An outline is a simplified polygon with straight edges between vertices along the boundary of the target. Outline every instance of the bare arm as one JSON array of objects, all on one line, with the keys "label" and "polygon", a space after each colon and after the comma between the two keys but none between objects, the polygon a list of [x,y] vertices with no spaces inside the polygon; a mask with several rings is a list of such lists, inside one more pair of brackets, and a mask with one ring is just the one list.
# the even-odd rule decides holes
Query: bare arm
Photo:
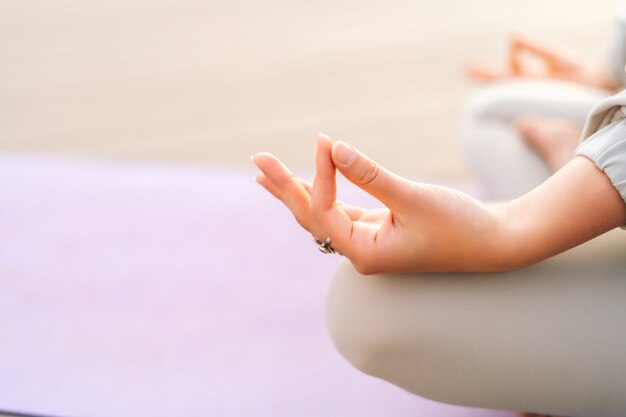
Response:
[{"label": "bare arm", "polygon": [[515,260],[508,267],[516,267],[534,263],[578,245],[612,229],[626,223],[626,205],[606,175],[595,166],[593,162],[583,157],[576,157],[540,186],[522,197],[509,203],[502,207],[503,220],[512,244],[507,245],[507,251],[518,253],[510,258]]},{"label": "bare arm", "polygon": [[[447,188],[415,183],[392,174],[352,147],[321,136],[318,140],[315,183],[310,187],[297,179],[271,154],[256,154],[254,161],[262,172],[256,180],[291,210],[300,225],[322,241],[329,237],[334,248],[344,254],[360,273],[430,271],[492,271],[516,268],[534,263],[577,245],[626,222],[626,206],[606,176],[587,159],[578,157],[538,188],[521,198],[495,208],[486,205],[464,194]],[[336,170],[382,202],[386,209],[368,210],[344,205],[336,200]]]}]

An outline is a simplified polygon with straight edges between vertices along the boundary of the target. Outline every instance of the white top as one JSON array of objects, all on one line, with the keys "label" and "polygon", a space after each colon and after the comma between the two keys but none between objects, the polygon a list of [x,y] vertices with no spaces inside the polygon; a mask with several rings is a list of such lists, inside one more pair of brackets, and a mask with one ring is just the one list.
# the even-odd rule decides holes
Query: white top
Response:
[{"label": "white top", "polygon": [[593,108],[588,117],[582,135],[581,142],[576,151],[576,155],[584,156],[593,161],[610,179],[626,203],[626,90],[602,100]]}]

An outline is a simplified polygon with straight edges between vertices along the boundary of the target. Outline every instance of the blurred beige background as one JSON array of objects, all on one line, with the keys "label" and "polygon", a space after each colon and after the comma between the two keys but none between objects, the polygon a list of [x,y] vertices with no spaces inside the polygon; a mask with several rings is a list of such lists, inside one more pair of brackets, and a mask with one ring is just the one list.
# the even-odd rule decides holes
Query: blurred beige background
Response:
[{"label": "blurred beige background", "polygon": [[295,168],[311,169],[314,138],[318,130],[358,146],[385,165],[404,175],[453,179],[468,177],[455,143],[459,116],[474,87],[463,78],[463,64],[472,59],[502,59],[507,33],[526,32],[568,43],[601,60],[606,55],[611,24],[620,0],[584,1],[560,0],[389,1],[321,0],[178,0],[40,1],[6,0],[0,3],[0,151],[47,153],[249,167],[249,155],[262,149],[274,152]]}]

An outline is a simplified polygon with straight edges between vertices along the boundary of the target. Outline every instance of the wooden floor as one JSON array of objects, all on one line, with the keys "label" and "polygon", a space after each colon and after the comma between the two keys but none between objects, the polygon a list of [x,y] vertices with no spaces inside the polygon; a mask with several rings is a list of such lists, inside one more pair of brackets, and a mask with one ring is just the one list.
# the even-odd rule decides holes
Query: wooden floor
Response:
[{"label": "wooden floor", "polygon": [[0,2],[0,151],[75,154],[103,157],[158,160],[248,167],[250,154],[262,150],[272,151],[297,168],[311,169],[314,140],[318,130],[356,145],[383,163],[401,174],[456,179],[467,175],[455,144],[459,115],[473,88],[463,77],[463,64],[472,59],[499,59],[507,33],[527,32],[566,42],[599,59],[606,55],[610,30],[619,0],[598,1],[542,0],[407,1],[305,0],[177,0],[41,1],[9,0]]}]

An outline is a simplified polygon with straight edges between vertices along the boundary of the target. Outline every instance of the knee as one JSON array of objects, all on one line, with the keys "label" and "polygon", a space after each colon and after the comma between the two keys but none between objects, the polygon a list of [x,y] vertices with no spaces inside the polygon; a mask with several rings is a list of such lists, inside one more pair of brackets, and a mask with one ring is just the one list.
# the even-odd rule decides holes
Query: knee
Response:
[{"label": "knee", "polygon": [[379,285],[380,276],[364,276],[359,274],[348,261],[344,261],[337,271],[330,288],[327,299],[326,310],[327,326],[332,340],[339,353],[358,369],[367,374],[382,377],[381,371],[387,358],[394,358],[393,347],[395,343],[391,331],[393,325],[387,321],[385,313],[382,308],[380,296],[384,296],[375,288]]},{"label": "knee", "polygon": [[450,375],[456,375],[456,369],[449,366],[449,362],[441,352],[451,338],[445,323],[456,317],[452,314],[442,314],[438,316],[431,313],[439,309],[445,287],[439,294],[437,283],[439,277],[426,276],[424,281],[413,274],[387,274],[362,276],[346,260],[339,268],[332,283],[327,300],[327,324],[330,335],[337,349],[354,367],[367,374],[384,380],[420,396],[440,401],[449,402]]},{"label": "knee", "polygon": [[387,381],[417,395],[438,401],[463,404],[465,400],[464,393],[472,389],[473,376],[481,372],[474,367],[463,365],[463,370],[458,369],[467,357],[478,356],[466,347],[474,340],[467,337],[468,332],[461,323],[458,306],[466,296],[468,280],[456,275],[426,274],[387,274],[362,276],[346,260],[339,268],[330,288],[327,300],[327,324],[330,335],[338,351],[355,367],[365,373]]},{"label": "knee", "polygon": [[512,123],[520,114],[538,114],[550,117],[563,118],[582,125],[585,121],[588,113],[598,100],[604,96],[602,92],[561,82],[534,80],[519,80],[491,84],[478,90],[469,101],[465,108],[464,117],[465,122],[482,122],[491,120],[501,123]]},{"label": "knee", "polygon": [[508,85],[501,86],[497,85],[478,90],[474,93],[466,105],[463,113],[465,121],[483,121],[493,119],[511,119],[515,116],[509,109],[518,105],[521,98],[516,89],[512,90]]},{"label": "knee", "polygon": [[518,106],[520,98],[515,96],[515,92],[505,85],[488,87],[475,92],[464,108],[460,122],[459,137],[461,147],[469,160],[473,159],[476,154],[481,155],[491,148],[494,137],[509,136],[514,133],[514,120],[519,114],[512,110]]}]

